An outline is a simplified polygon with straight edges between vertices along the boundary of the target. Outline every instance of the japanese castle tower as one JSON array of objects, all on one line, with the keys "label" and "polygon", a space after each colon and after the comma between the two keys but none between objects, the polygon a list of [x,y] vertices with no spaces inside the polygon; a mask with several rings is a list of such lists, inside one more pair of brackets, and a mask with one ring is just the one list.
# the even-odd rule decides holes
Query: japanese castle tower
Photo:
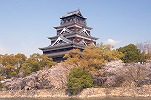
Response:
[{"label": "japanese castle tower", "polygon": [[99,38],[93,37],[91,36],[91,32],[90,32],[92,28],[87,26],[86,21],[87,18],[83,17],[79,9],[78,10],[71,12],[69,12],[65,15],[60,18],[61,20],[60,25],[53,28],[57,29],[56,30],[56,36],[50,37],[47,38],[51,40],[51,44],[47,47],[42,48],[38,48],[43,51],[43,54],[47,55],[49,57],[53,58],[54,61],[61,62],[59,61],[64,60],[63,56],[69,51],[73,49],[77,49],[84,50],[85,46],[92,44],[92,45],[96,45],[96,40]]}]

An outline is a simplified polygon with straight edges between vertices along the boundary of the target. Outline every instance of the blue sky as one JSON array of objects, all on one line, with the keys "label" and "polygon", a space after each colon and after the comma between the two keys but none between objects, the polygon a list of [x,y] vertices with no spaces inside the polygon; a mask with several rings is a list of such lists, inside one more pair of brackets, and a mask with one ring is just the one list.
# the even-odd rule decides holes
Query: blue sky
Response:
[{"label": "blue sky", "polygon": [[83,16],[87,17],[87,25],[93,28],[91,35],[99,38],[98,42],[113,43],[117,47],[124,46],[130,43],[134,43],[149,41],[151,40],[151,0],[0,0],[0,54],[4,54],[6,53],[11,54],[22,53],[28,55],[35,53],[43,53],[37,48],[49,46],[50,40],[46,37],[56,36],[56,30],[52,27],[60,25],[60,17],[64,15],[68,12],[76,10],[79,8]]}]

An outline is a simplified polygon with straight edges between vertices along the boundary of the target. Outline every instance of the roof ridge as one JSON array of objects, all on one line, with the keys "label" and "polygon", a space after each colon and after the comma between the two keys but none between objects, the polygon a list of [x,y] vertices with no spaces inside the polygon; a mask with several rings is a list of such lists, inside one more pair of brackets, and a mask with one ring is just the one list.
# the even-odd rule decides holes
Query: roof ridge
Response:
[{"label": "roof ridge", "polygon": [[60,18],[68,17],[73,15],[77,15],[77,16],[87,19],[84,17],[83,16],[80,11],[80,9],[70,12],[66,12],[68,13]]},{"label": "roof ridge", "polygon": [[68,14],[73,13],[77,13],[75,12],[80,13],[80,9],[77,10],[69,12],[66,13]]}]

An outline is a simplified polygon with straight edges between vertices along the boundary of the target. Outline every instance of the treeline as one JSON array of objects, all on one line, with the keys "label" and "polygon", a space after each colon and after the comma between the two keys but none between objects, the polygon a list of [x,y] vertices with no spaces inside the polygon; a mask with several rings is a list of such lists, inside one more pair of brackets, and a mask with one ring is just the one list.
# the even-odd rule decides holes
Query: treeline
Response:
[{"label": "treeline", "polygon": [[[151,55],[150,56],[151,53],[142,51],[137,47],[138,43],[137,45],[132,44],[126,45],[128,46],[121,47],[118,49],[113,49],[111,45],[103,45],[102,43],[95,46],[88,46],[81,52],[80,50],[76,49],[72,50],[67,54],[64,56],[67,60],[64,62],[71,64],[72,64],[76,67],[69,73],[67,80],[67,90],[71,95],[79,93],[83,88],[93,87],[99,85],[97,86],[102,86],[102,84],[108,79],[105,77],[110,77],[110,76],[114,77],[116,81],[112,81],[108,84],[114,84],[112,85],[105,85],[108,86],[119,86],[122,82],[127,81],[132,82],[136,84],[138,83],[138,80],[145,78],[149,75],[149,71],[147,71],[148,69],[143,66],[139,66],[135,65],[128,67],[130,66],[125,66],[125,68],[119,70],[118,73],[109,73],[100,71],[100,69],[102,69],[106,62],[109,62],[115,60],[121,60],[125,63],[136,63],[138,62],[143,63],[150,59]],[[95,85],[94,80],[96,80],[100,82],[98,85],[96,81],[96,83]],[[103,79],[102,77],[104,77],[104,81]],[[98,79],[95,78],[99,77],[98,78]]]},{"label": "treeline", "polygon": [[46,55],[42,55],[37,53],[32,54],[28,59],[24,54],[20,54],[21,53],[14,55],[15,54],[7,55],[9,54],[1,55],[0,56],[0,80],[5,79],[11,78],[14,77],[24,77],[28,75],[33,72],[35,72],[39,70],[44,68],[45,67],[50,67],[55,64],[57,63],[53,62],[52,58],[48,58]]},{"label": "treeline", "polygon": [[[133,82],[137,84],[139,79],[143,79],[148,76],[148,69],[141,66],[133,66],[131,67],[127,66],[123,69],[117,73],[108,73],[101,71],[100,71],[108,61],[109,62],[116,60],[121,60],[125,63],[132,63],[132,62],[136,63],[138,62],[143,63],[147,61],[147,60],[151,60],[151,44],[146,44],[146,42],[144,43],[140,43],[136,45],[132,44],[130,44],[126,46],[115,49],[110,45],[105,45],[102,43],[96,45],[98,46],[87,46],[82,52],[78,49],[74,49],[68,52],[68,53],[63,57],[67,59],[63,62],[73,65],[74,67],[71,71],[67,77],[67,86],[66,90],[71,94],[75,94],[79,93],[82,89],[90,87],[101,86],[107,79],[102,79],[102,77],[107,77],[112,76],[116,77],[116,81],[114,85],[105,85],[108,86],[118,86],[124,81],[129,81]],[[15,54],[7,55],[9,54],[1,55],[0,56],[0,80],[7,79],[14,77],[25,77],[33,72],[39,71],[40,70],[46,67],[51,68],[51,66],[55,65],[57,63],[52,60],[52,58],[49,58],[45,55],[43,55],[35,53],[36,54],[32,54],[28,59],[24,54],[19,54],[13,55]],[[95,80],[101,81],[100,82],[95,82]],[[142,71],[141,69],[143,69],[143,73]]]},{"label": "treeline", "polygon": [[69,52],[69,53],[64,56],[67,60],[64,61],[70,64],[73,64],[78,67],[82,67],[82,69],[86,69],[90,71],[97,70],[101,68],[105,63],[105,62],[115,60],[121,60],[125,63],[127,63],[136,62],[134,63],[141,62],[139,63],[145,62],[150,59],[151,55],[151,52],[147,53],[143,51],[140,50],[137,46],[138,45],[130,44],[126,46],[122,47],[121,47],[117,49],[112,49],[114,48],[110,45],[105,45],[102,43],[101,43],[96,46],[87,46],[82,52],[78,49],[74,49]]}]

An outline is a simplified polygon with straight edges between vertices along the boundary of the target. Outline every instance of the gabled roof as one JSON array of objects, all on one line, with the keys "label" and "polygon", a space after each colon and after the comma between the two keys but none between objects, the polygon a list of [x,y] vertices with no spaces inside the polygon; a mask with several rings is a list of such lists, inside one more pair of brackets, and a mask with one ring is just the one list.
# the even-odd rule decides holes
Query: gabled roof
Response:
[{"label": "gabled roof", "polygon": [[84,45],[87,46],[87,44],[84,40],[83,38],[79,43]]},{"label": "gabled roof", "polygon": [[60,18],[61,19],[71,16],[76,15],[82,18],[86,19],[87,18],[83,17],[79,9],[78,10],[70,12],[69,12],[65,15]]},{"label": "gabled roof", "polygon": [[66,32],[71,33],[72,33],[72,31],[66,28],[63,28],[61,32],[58,34],[62,34]]},{"label": "gabled roof", "polygon": [[65,42],[66,43],[72,43],[72,41],[71,41],[68,39],[67,39],[62,35],[61,34],[53,44],[50,45],[53,46],[60,42],[61,41]]},{"label": "gabled roof", "polygon": [[[89,36],[82,34],[78,32],[72,32],[74,33],[70,33],[62,34],[62,35],[67,38],[76,37],[78,37],[83,36],[81,37],[89,39],[92,40],[90,39],[96,40],[99,38],[95,37],[94,37],[90,35]],[[48,39],[55,40],[59,37],[58,34],[57,36],[49,37],[48,38]]]},{"label": "gabled roof", "polygon": [[85,28],[82,28],[79,32],[79,33],[83,33],[88,36],[90,36],[90,35]]}]

